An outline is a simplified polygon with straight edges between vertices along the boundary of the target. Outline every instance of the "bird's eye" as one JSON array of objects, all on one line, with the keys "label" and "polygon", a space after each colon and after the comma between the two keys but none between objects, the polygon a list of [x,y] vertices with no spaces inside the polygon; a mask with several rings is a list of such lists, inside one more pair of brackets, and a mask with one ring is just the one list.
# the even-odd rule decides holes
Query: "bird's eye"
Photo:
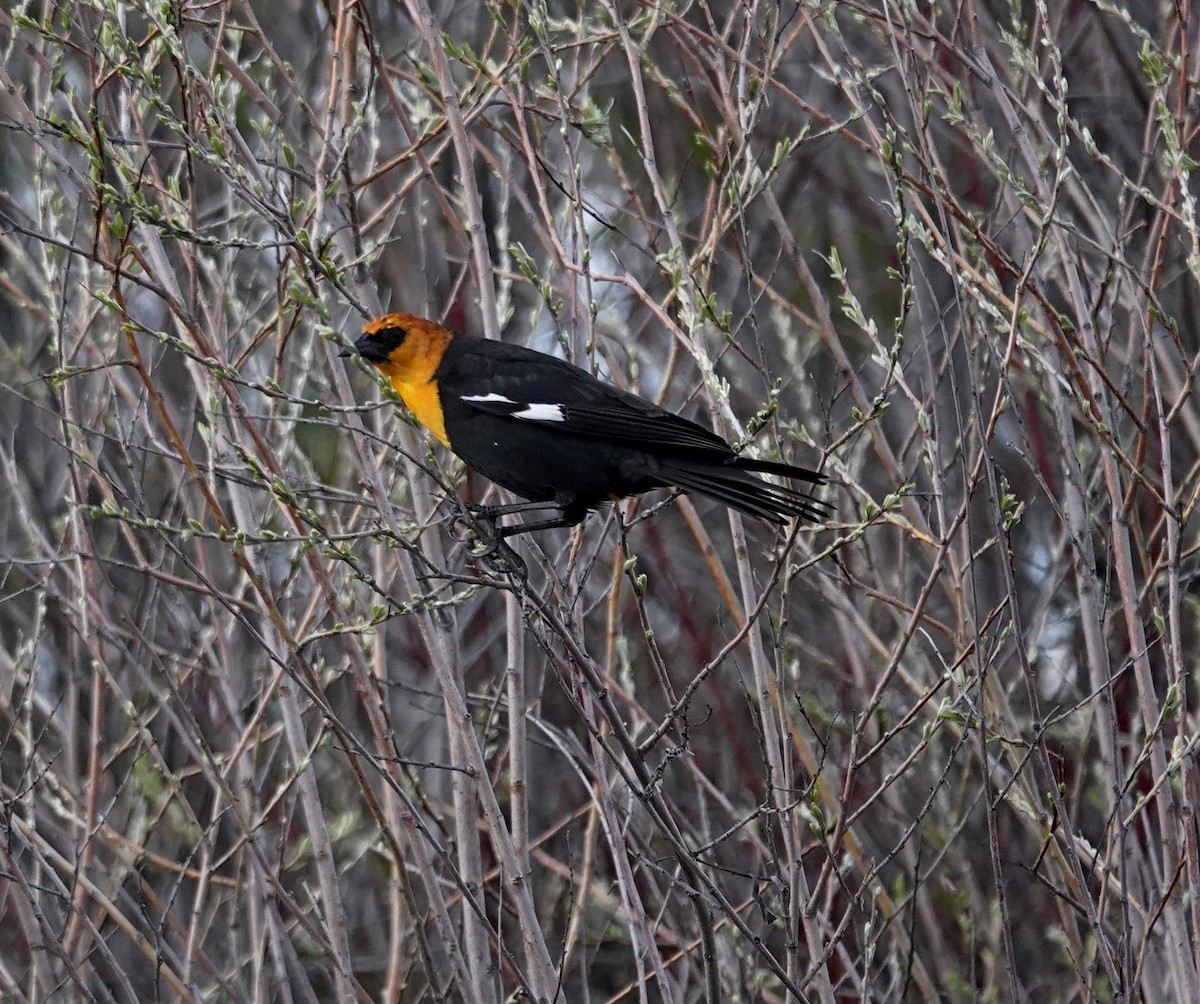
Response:
[{"label": "bird's eye", "polygon": [[381,354],[386,356],[403,343],[408,334],[406,329],[397,325],[390,325],[371,332],[371,337]]}]

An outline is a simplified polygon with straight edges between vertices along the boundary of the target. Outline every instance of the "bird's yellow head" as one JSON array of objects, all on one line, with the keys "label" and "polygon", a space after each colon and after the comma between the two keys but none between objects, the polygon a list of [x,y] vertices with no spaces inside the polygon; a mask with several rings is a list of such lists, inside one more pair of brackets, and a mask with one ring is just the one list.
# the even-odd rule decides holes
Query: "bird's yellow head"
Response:
[{"label": "bird's yellow head", "polygon": [[420,422],[448,446],[436,381],[436,371],[454,335],[439,324],[411,314],[395,313],[382,316],[368,323],[354,344],[354,351],[379,369]]},{"label": "bird's yellow head", "polygon": [[412,314],[394,313],[376,318],[365,325],[360,336],[354,343],[354,351],[376,366],[394,381],[399,379],[406,383],[423,382],[431,377],[452,337],[451,333],[436,323]]}]

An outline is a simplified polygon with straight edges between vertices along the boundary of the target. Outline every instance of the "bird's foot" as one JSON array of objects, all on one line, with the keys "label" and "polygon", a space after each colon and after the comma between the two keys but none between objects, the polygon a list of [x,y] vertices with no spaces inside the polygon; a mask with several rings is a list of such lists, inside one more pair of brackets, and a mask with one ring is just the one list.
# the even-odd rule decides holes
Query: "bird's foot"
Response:
[{"label": "bird's foot", "polygon": [[498,507],[494,507],[466,504],[467,518],[460,518],[459,522],[465,524],[469,536],[474,536],[474,541],[468,543],[469,553],[472,557],[483,560],[497,571],[507,571],[524,581],[529,577],[525,562],[505,540],[504,528],[498,525],[499,513],[495,511]]}]

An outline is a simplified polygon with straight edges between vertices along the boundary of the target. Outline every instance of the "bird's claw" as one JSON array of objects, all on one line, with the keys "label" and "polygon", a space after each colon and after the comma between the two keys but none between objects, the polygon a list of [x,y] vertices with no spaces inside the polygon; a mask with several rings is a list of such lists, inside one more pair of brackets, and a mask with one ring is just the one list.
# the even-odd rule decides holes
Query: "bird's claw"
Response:
[{"label": "bird's claw", "polygon": [[473,534],[479,545],[468,550],[472,557],[483,560],[494,567],[512,572],[523,581],[528,578],[528,570],[524,561],[504,539],[504,534],[497,522],[498,516],[490,507],[467,503],[465,507],[472,518],[459,521],[466,524],[469,533]]}]

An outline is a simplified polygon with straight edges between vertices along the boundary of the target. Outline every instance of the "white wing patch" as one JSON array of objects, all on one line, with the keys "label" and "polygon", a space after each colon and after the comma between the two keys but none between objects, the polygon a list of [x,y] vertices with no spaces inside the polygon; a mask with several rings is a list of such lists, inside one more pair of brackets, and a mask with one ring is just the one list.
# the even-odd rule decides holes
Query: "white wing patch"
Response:
[{"label": "white wing patch", "polygon": [[555,404],[533,403],[525,406],[522,410],[513,412],[512,417],[526,420],[548,422],[566,422],[566,409],[561,405]]},{"label": "white wing patch", "polygon": [[551,422],[565,422],[567,418],[565,406],[557,404],[517,402],[498,393],[492,392],[484,395],[463,396],[461,400],[468,403],[483,404],[500,404],[512,406],[511,410],[507,409],[496,409],[502,411],[506,411],[510,417],[528,421]]},{"label": "white wing patch", "polygon": [[489,393],[485,395],[463,396],[461,399],[466,402],[477,403],[503,403],[516,405],[518,403],[500,394],[494,393]]}]

